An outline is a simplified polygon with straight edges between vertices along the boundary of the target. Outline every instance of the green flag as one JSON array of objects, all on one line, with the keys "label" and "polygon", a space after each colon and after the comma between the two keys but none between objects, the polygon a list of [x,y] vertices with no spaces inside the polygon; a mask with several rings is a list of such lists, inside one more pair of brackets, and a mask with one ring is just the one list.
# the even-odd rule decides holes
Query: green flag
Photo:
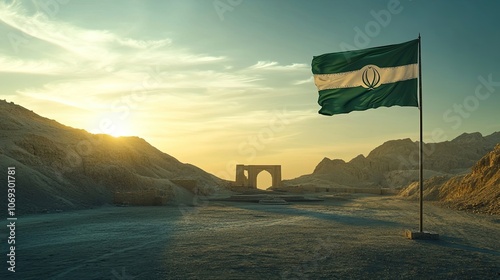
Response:
[{"label": "green flag", "polygon": [[313,57],[312,64],[312,71],[314,75],[314,80],[319,92],[318,102],[321,107],[319,113],[325,115],[348,113],[352,111],[361,111],[382,106],[388,107],[397,105],[402,106],[418,106],[417,96],[418,60],[418,39],[404,43],[359,50],[325,54]]}]

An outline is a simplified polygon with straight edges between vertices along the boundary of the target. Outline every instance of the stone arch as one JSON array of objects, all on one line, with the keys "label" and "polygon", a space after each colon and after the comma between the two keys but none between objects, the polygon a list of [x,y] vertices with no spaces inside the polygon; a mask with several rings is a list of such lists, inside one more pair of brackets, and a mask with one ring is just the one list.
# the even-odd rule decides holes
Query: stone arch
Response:
[{"label": "stone arch", "polygon": [[[236,185],[254,188],[257,188],[257,177],[259,173],[265,170],[271,174],[272,180],[272,187],[276,187],[281,186],[281,165],[242,165],[240,164],[236,166]],[[248,176],[245,176],[245,171],[247,171]]]}]

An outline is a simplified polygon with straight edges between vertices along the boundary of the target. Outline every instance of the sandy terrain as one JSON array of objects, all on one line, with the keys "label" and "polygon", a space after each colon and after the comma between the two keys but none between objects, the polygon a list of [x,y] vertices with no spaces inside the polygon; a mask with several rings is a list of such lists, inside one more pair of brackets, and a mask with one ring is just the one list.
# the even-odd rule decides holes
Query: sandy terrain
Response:
[{"label": "sandy terrain", "polygon": [[[403,231],[418,225],[417,204],[389,196],[342,195],[329,198],[322,202],[294,203],[287,205],[262,205],[254,203],[220,202],[207,202],[198,207],[111,207],[71,212],[32,215],[19,218],[17,229],[17,273],[7,273],[4,260],[0,279],[500,279],[500,217],[479,215],[442,208],[426,203],[425,229],[441,234],[440,241],[414,241],[403,238]],[[3,230],[1,240],[7,240]]]}]

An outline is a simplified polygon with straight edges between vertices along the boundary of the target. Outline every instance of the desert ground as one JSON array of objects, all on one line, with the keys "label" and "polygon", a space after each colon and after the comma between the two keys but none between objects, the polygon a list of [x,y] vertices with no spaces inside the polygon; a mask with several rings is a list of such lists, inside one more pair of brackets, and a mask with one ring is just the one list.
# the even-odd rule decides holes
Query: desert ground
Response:
[{"label": "desert ground", "polygon": [[[256,203],[209,201],[204,198],[197,198],[198,207],[182,206],[150,207],[117,207],[113,206],[77,211],[41,214],[19,217],[16,230],[16,273],[7,272],[5,261],[0,279],[394,279],[500,279],[500,217],[475,214],[445,208],[425,202],[424,230],[440,233],[440,240],[409,240],[403,237],[404,230],[418,226],[418,204],[392,196],[353,194],[334,194],[327,196],[320,202],[297,202],[286,205],[264,205]],[[2,241],[7,239],[3,232]]]}]

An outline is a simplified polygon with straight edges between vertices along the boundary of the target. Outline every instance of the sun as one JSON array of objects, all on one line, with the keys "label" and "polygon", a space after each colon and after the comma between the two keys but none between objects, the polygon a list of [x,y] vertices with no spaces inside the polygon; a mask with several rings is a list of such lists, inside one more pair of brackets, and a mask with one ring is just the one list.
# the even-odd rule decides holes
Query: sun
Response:
[{"label": "sun", "polygon": [[109,133],[108,134],[116,138],[124,136],[128,136],[130,135],[126,132],[122,130],[117,129]]},{"label": "sun", "polygon": [[131,129],[127,123],[123,122],[117,122],[107,127],[103,133],[110,135],[117,138],[119,137],[126,136],[130,136],[134,135]]},{"label": "sun", "polygon": [[108,133],[108,134],[114,137],[131,136],[132,134],[130,130],[126,127],[122,126],[114,126]]}]

